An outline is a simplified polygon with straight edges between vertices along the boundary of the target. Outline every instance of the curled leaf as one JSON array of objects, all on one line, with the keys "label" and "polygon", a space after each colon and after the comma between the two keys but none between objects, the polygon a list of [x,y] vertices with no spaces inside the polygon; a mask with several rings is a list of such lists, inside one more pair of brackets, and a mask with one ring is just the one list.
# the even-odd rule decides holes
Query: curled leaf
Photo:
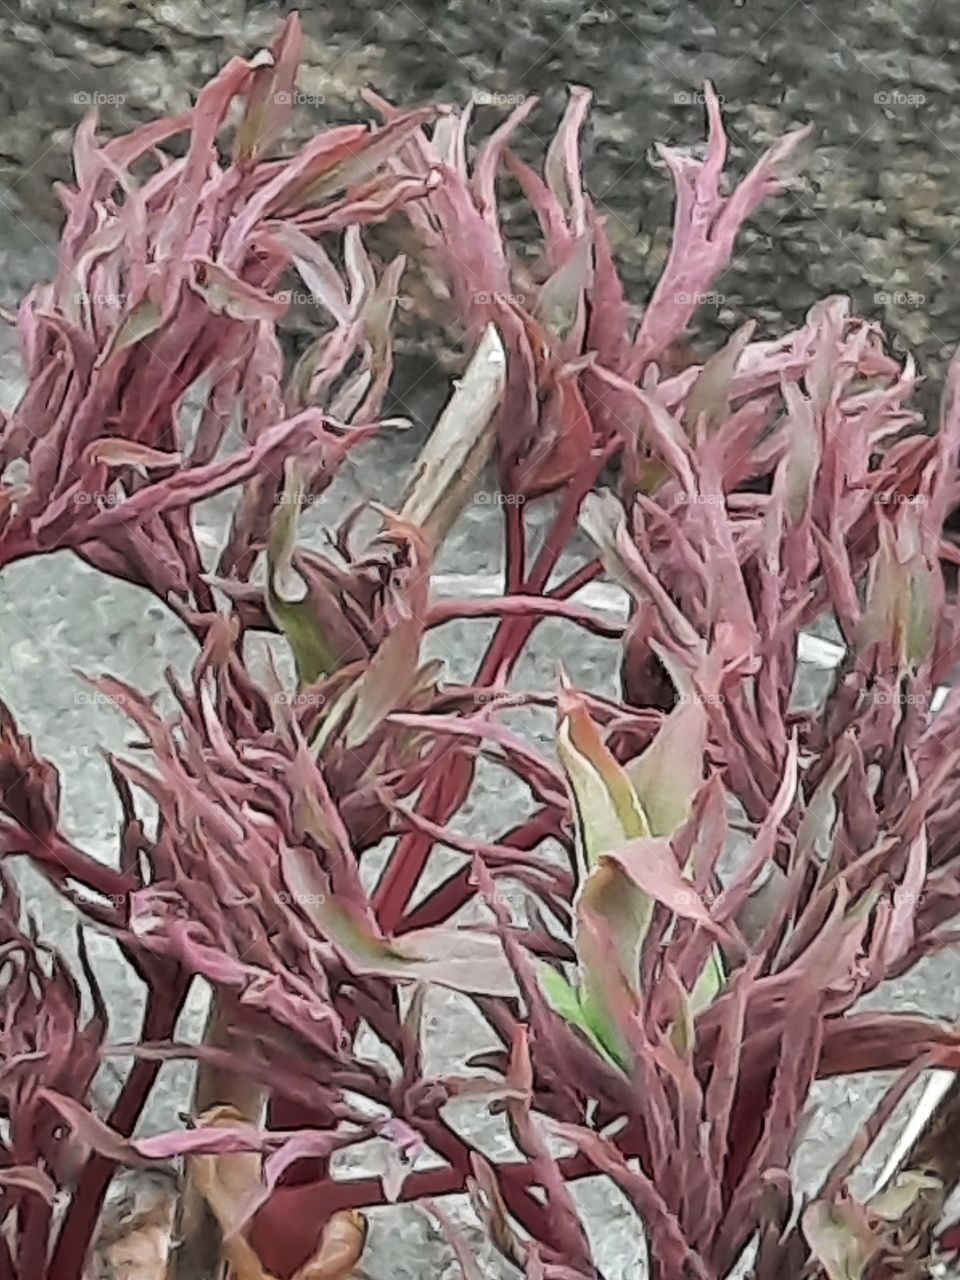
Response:
[{"label": "curled leaf", "polygon": [[148,470],[179,466],[181,462],[181,455],[176,452],[167,452],[133,441],[121,438],[105,437],[90,442],[84,454],[84,459],[88,465],[104,465],[111,468],[131,468],[145,476]]},{"label": "curled leaf", "polygon": [[592,253],[592,231],[588,230],[574,242],[565,261],[544,284],[539,292],[534,314],[561,343],[571,335],[582,319],[585,293],[592,283],[591,261]]},{"label": "curled leaf", "polygon": [[685,430],[692,434],[702,419],[708,430],[714,429],[730,417],[730,389],[739,361],[755,332],[756,322],[748,321],[736,331],[722,349],[710,357],[704,365],[690,391],[685,404],[682,422]]},{"label": "curled leaf", "polygon": [[803,1233],[815,1257],[823,1268],[829,1280],[864,1280],[868,1266],[878,1251],[879,1241],[871,1231],[861,1206],[847,1200],[828,1204],[822,1201],[814,1201],[804,1210],[801,1220]]},{"label": "curled leaf", "polygon": [[197,259],[192,283],[194,287],[205,299],[213,312],[226,315],[234,319],[250,321],[264,320],[276,322],[287,310],[286,298],[276,297],[242,279],[225,267],[208,259]]},{"label": "curled leaf", "polygon": [[285,878],[291,886],[294,898],[321,936],[333,945],[350,968],[356,973],[386,976],[412,981],[429,981],[463,992],[513,997],[518,991],[516,980],[504,954],[501,941],[495,934],[453,926],[438,926],[411,931],[396,939],[384,938],[371,923],[348,905],[323,892],[302,893],[303,881],[297,869],[297,859],[293,851],[285,850],[283,856]]},{"label": "curled leaf", "polygon": [[315,602],[308,593],[301,599],[288,599],[282,593],[282,579],[290,576],[296,536],[297,518],[301,498],[299,469],[292,459],[285,464],[285,485],[275,512],[267,552],[267,606],[274,623],[286,637],[293,652],[300,688],[309,685],[336,669],[337,657],[321,626]]},{"label": "curled leaf", "polygon": [[145,297],[129,312],[124,317],[115,332],[110,346],[105,350],[103,359],[109,354],[127,349],[148,337],[159,329],[161,321],[161,310],[151,298]]},{"label": "curled leaf", "polygon": [[796,384],[784,382],[782,390],[787,409],[786,427],[788,440],[787,453],[781,465],[786,511],[794,525],[799,522],[810,506],[815,478],[821,463],[822,443],[812,401],[806,398]]},{"label": "curled leaf", "polygon": [[643,753],[629,764],[626,770],[648,819],[650,832],[654,836],[671,837],[688,819],[694,799],[703,782],[704,762],[708,732],[708,718],[705,704],[707,696],[691,688],[688,693],[681,693],[679,702],[662,723],[653,740]]}]

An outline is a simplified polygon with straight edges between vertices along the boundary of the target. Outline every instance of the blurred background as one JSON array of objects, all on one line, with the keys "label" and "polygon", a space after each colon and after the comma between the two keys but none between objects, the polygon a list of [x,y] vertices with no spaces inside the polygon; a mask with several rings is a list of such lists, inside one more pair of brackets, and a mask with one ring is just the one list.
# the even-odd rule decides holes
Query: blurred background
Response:
[{"label": "blurred background", "polygon": [[[652,148],[655,141],[696,148],[704,137],[703,81],[710,77],[721,97],[736,167],[742,171],[783,129],[812,121],[815,133],[793,189],[761,210],[742,236],[736,260],[698,316],[696,340],[712,341],[750,315],[769,337],[798,322],[815,299],[836,291],[852,294],[857,311],[887,324],[899,351],[912,350],[930,381],[923,392],[927,408],[937,403],[937,382],[960,329],[960,293],[953,287],[960,236],[960,108],[956,72],[960,43],[960,8],[946,0],[860,0],[854,5],[798,0],[586,0],[335,0],[303,7],[307,51],[293,128],[303,138],[325,121],[365,116],[357,91],[367,83],[403,105],[487,95],[476,126],[481,134],[523,95],[542,98],[519,144],[531,156],[541,156],[572,83],[586,84],[595,95],[585,146],[590,193],[605,212],[635,303],[642,304],[664,261],[671,217],[671,188]],[[290,4],[236,0],[0,0],[0,244],[5,302],[33,280],[52,241],[59,214],[51,183],[69,174],[69,131],[93,104],[108,131],[185,107],[200,85],[234,53],[250,53],[269,41]],[[413,341],[407,351],[397,390],[416,387],[414,412],[437,393],[433,353]]]}]

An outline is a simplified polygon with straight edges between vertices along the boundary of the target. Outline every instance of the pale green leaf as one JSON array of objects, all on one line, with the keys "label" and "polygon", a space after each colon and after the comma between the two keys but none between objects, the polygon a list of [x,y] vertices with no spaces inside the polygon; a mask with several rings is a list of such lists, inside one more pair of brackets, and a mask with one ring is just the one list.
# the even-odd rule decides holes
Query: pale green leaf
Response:
[{"label": "pale green leaf", "polygon": [[849,1202],[830,1205],[823,1201],[815,1201],[808,1205],[801,1218],[803,1233],[815,1257],[830,1280],[863,1280],[868,1266],[876,1253],[879,1243],[866,1225],[861,1207]]}]

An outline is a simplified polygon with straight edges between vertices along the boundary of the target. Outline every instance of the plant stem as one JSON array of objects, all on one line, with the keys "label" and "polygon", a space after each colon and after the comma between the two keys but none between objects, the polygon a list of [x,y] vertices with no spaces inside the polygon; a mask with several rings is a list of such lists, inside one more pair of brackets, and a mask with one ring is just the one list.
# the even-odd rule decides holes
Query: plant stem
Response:
[{"label": "plant stem", "polygon": [[[88,1253],[105,1196],[116,1166],[110,1159],[95,1153],[88,1158],[80,1174],[77,1190],[65,1215],[47,1273],[48,1280],[82,1280]],[[136,1059],[106,1123],[123,1136],[131,1136],[162,1065],[159,1061]],[[187,978],[179,973],[172,985],[165,985],[161,996],[155,988],[148,995],[141,1038],[145,1040],[165,1040],[173,1033],[189,986]]]}]

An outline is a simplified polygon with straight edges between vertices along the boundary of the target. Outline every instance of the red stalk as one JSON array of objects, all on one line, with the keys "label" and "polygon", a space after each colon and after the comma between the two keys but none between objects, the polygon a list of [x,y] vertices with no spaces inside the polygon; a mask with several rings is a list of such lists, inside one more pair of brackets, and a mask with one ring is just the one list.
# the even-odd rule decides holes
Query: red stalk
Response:
[{"label": "red stalk", "polygon": [[[434,843],[432,838],[420,832],[410,832],[398,842],[374,899],[381,926],[388,933],[396,931],[404,916],[409,899],[425,867]],[[523,588],[525,593],[541,597],[552,572],[575,526],[579,508],[586,494],[591,491],[602,469],[620,448],[619,442],[612,442],[597,455],[576,486],[567,490],[550,533]],[[481,662],[474,684],[479,687],[497,686],[505,682],[541,616],[502,619]],[[416,806],[417,811],[436,823],[446,822],[463,803],[469,790],[470,778],[465,778],[452,793],[448,788],[448,769],[441,764],[436,777],[430,779]]]},{"label": "red stalk", "polygon": [[563,582],[548,592],[548,598],[559,599],[567,599],[584,587],[603,575],[605,571],[602,562],[599,558],[595,558],[570,574]]},{"label": "red stalk", "polygon": [[[373,899],[382,928],[389,933],[395,932],[403,918],[411,895],[425,867],[434,843],[432,838],[420,832],[410,832],[399,840]],[[594,486],[603,468],[620,448],[620,441],[610,443],[593,457],[592,464],[579,478],[579,483],[564,493],[560,509],[527,581],[522,584],[523,593],[541,597],[557,562],[573,531],[581,503]],[[479,687],[497,686],[505,682],[537,624],[545,614],[534,617],[502,618],[481,662],[474,684]],[[449,768],[439,763],[437,775],[429,780],[416,806],[417,811],[436,823],[446,822],[463,803],[469,790],[470,778],[466,777],[450,791],[448,785]],[[513,575],[508,568],[508,581]]]},{"label": "red stalk", "polygon": [[445,601],[434,605],[431,609],[427,625],[432,628],[458,618],[507,617],[558,617],[567,619],[604,638],[619,639],[624,631],[623,624],[611,622],[585,608],[555,597],[526,594],[515,594],[495,599]]},{"label": "red stalk", "polygon": [[[63,1221],[45,1280],[82,1280],[89,1247],[116,1164],[105,1156],[94,1153],[87,1160],[80,1174],[76,1191]],[[162,1062],[136,1059],[108,1120],[109,1125],[124,1137],[131,1135],[157,1078]],[[155,988],[149,992],[144,1018],[143,1039],[165,1040],[173,1034],[189,985],[189,979],[181,974],[171,989],[165,986],[161,996]]]},{"label": "red stalk", "polygon": [[50,871],[52,879],[60,880],[65,876],[72,878],[106,898],[119,898],[129,894],[134,886],[128,877],[96,861],[64,839],[55,836],[50,844],[18,825],[0,825],[0,852],[26,855],[36,864]]},{"label": "red stalk", "polygon": [[504,528],[506,552],[505,593],[513,593],[519,591],[524,580],[526,568],[526,537],[522,506],[519,502],[506,504],[504,511]]},{"label": "red stalk", "polygon": [[[250,1238],[264,1266],[278,1276],[288,1275],[304,1262],[316,1244],[325,1222],[336,1212],[356,1208],[371,1208],[388,1203],[381,1179],[375,1177],[354,1181],[329,1180],[308,1185],[280,1186],[255,1219]],[[461,1193],[470,1170],[468,1147],[452,1133],[453,1142],[446,1143],[457,1162],[446,1167],[409,1175],[399,1193],[399,1204],[442,1195]],[[528,1192],[536,1182],[533,1170],[526,1164],[505,1165],[499,1169],[505,1201],[518,1220],[540,1238],[551,1239],[548,1210]],[[576,1155],[557,1161],[563,1180],[572,1181],[597,1172],[586,1156]],[[428,1139],[433,1147],[437,1135],[431,1134]]]},{"label": "red stalk", "polygon": [[[522,586],[525,593],[542,595],[559,558],[576,526],[577,515],[584,498],[593,488],[604,467],[619,451],[621,443],[615,440],[592,458],[592,464],[579,476],[578,483],[567,488],[562,499],[561,506],[547,539],[536,560],[532,572]],[[494,635],[480,665],[475,683],[481,686],[498,685],[506,681],[525,645],[540,619],[527,617],[522,619],[504,619]]]},{"label": "red stalk", "polygon": [[[434,842],[432,837],[417,831],[407,833],[398,842],[373,898],[374,906],[382,929],[389,934],[396,930],[406,910],[409,900],[424,869]],[[447,822],[459,808],[472,780],[472,765],[461,746],[444,752],[436,766],[436,772],[427,779],[417,809],[425,809],[431,820],[440,823]],[[449,777],[450,766],[444,767],[443,761],[452,754],[455,764],[460,765],[461,779]]]}]

